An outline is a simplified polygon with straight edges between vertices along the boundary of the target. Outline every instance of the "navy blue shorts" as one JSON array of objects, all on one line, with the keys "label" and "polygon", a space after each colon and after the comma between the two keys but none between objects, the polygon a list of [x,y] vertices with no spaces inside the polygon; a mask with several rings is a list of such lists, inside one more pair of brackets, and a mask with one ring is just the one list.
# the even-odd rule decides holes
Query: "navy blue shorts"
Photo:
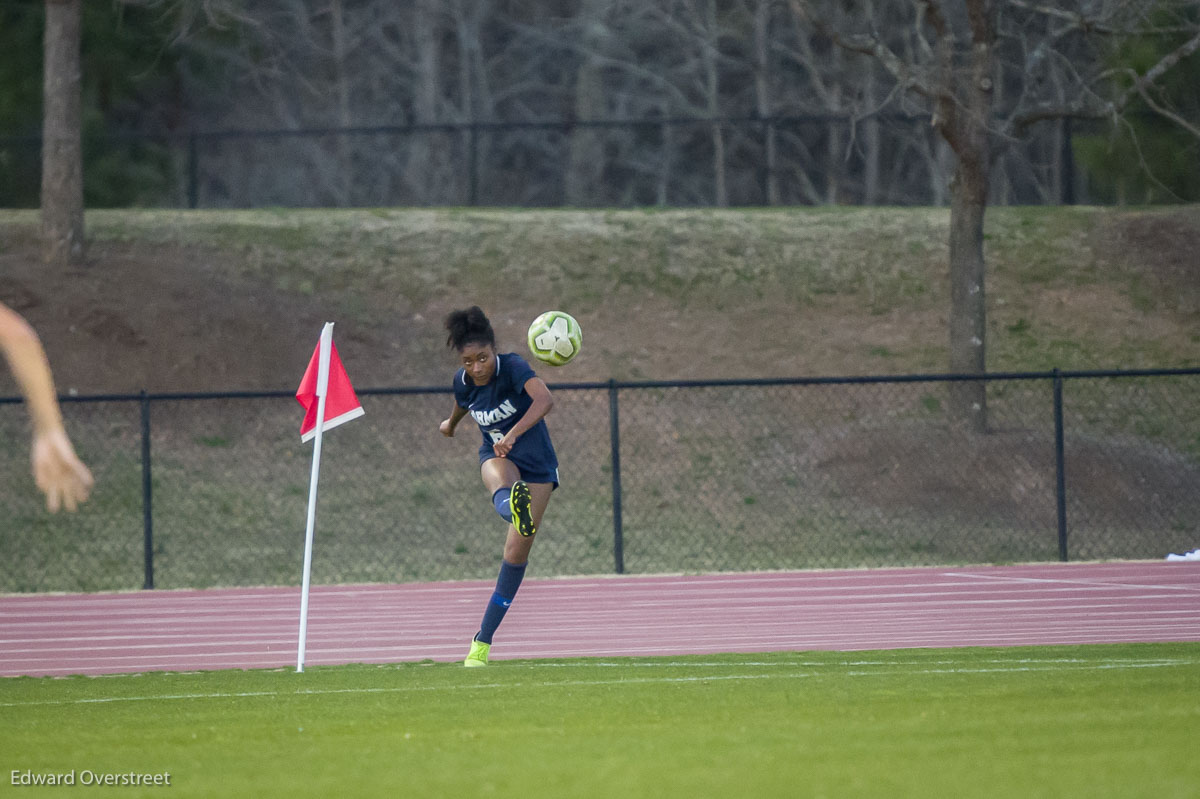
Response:
[{"label": "navy blue shorts", "polygon": [[[545,458],[543,453],[536,453],[535,457],[530,457],[529,453],[519,452],[515,447],[505,459],[516,465],[521,475],[521,479],[529,483],[550,483],[555,490],[559,485],[559,480],[557,460],[551,450],[551,458]],[[491,445],[480,446],[479,454],[480,466],[486,461],[497,457]]]}]

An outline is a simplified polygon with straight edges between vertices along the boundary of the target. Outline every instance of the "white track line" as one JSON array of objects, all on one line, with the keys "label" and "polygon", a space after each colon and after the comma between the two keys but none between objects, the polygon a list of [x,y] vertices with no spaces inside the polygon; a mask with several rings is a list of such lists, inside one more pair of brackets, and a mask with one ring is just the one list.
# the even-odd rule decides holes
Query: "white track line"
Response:
[{"label": "white track line", "polygon": [[[494,654],[498,660],[571,656],[674,655],[737,651],[905,649],[938,646],[994,646],[1149,641],[1200,641],[1200,571],[1167,564],[1134,563],[747,574],[542,579],[530,581],[507,619]],[[80,596],[0,596],[0,674],[48,674],[284,666],[293,661],[297,624],[297,588],[267,588],[177,592],[166,591]],[[448,584],[314,587],[308,654],[311,664],[461,658],[491,589],[489,580]]]},{"label": "white track line", "polygon": [[1151,590],[1182,591],[1200,593],[1200,585],[1150,584],[1142,584],[1119,582],[1095,579],[1088,580],[1078,579],[1036,577],[1024,577],[989,574],[954,572],[946,572],[945,576],[978,580],[987,580],[997,582],[1077,585],[1109,589],[1115,588]]},{"label": "white track line", "polygon": [[[101,704],[148,701],[168,701],[267,697],[275,698],[357,694],[381,694],[473,690],[517,689],[647,684],[666,684],[723,681],[740,681],[781,678],[800,679],[826,676],[824,671],[798,671],[792,673],[772,674],[699,675],[670,677],[643,677],[610,679],[462,684],[439,686],[388,686],[335,689],[303,689],[292,691],[227,692],[119,697],[96,697],[68,700],[40,700],[0,703],[4,708]],[[1194,665],[1196,661],[1169,660],[1160,660],[1095,663],[1067,663],[1051,662],[1047,665],[1018,665],[1014,667],[952,668],[923,668],[903,672],[901,676],[914,675],[1023,673],[1057,671],[1089,671],[1161,668],[1182,665]],[[879,670],[869,671],[850,670],[839,673],[846,676],[865,677],[897,676],[895,669],[884,675]],[[833,668],[843,664],[822,664]]]}]

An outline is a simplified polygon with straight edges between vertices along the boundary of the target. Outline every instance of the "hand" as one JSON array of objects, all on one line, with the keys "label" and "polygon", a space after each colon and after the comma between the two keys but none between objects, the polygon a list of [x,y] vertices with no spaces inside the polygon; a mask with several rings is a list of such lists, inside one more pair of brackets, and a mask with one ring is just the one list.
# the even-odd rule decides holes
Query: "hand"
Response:
[{"label": "hand", "polygon": [[35,435],[32,446],[32,460],[33,474],[38,488],[46,495],[47,509],[53,514],[63,505],[68,512],[74,512],[79,504],[87,499],[94,483],[92,474],[76,455],[65,431],[60,428],[49,432]]},{"label": "hand", "polygon": [[453,437],[455,432],[454,427],[451,422],[451,419],[447,418],[440,423],[439,428],[440,433],[447,437]]},{"label": "hand", "polygon": [[504,458],[510,453],[515,443],[515,438],[511,438],[511,434],[504,437],[493,445],[493,450],[497,457]]}]

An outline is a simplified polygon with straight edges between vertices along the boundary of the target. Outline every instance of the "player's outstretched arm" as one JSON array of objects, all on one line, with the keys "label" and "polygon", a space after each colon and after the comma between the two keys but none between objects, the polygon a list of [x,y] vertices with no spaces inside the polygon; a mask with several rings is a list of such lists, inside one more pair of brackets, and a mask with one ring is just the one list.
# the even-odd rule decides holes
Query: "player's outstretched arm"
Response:
[{"label": "player's outstretched arm", "polygon": [[439,431],[444,435],[448,437],[453,437],[458,424],[468,411],[459,405],[455,405],[450,417],[442,421],[439,426]]},{"label": "player's outstretched arm", "polygon": [[38,488],[45,494],[48,509],[55,513],[61,506],[72,512],[87,498],[93,485],[93,476],[76,455],[65,430],[54,390],[53,380],[45,353],[35,331],[19,314],[0,303],[0,345],[29,408],[33,429],[31,455],[33,475]]},{"label": "player's outstretched arm", "polygon": [[59,428],[42,434],[35,434],[32,446],[33,473],[37,486],[46,495],[47,507],[50,512],[57,512],[60,507],[65,507],[67,511],[74,512],[80,504],[87,499],[95,482],[89,470],[78,458],[64,429]]}]

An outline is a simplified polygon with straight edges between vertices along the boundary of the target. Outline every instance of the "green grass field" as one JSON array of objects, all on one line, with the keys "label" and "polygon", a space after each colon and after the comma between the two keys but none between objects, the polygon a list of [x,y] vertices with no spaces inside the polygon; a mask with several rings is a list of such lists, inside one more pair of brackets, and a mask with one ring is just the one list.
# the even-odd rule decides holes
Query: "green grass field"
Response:
[{"label": "green grass field", "polygon": [[[301,676],[290,671],[237,671],[57,679],[14,678],[0,681],[0,780],[7,793],[35,775],[75,773],[75,787],[29,787],[28,795],[197,796],[626,797],[761,796],[1014,797],[1195,797],[1200,791],[1194,740],[1200,725],[1200,644],[1160,644],[676,657],[658,659],[511,661],[476,670],[435,663],[313,668]],[[170,773],[170,787],[79,787],[85,776]]]}]

